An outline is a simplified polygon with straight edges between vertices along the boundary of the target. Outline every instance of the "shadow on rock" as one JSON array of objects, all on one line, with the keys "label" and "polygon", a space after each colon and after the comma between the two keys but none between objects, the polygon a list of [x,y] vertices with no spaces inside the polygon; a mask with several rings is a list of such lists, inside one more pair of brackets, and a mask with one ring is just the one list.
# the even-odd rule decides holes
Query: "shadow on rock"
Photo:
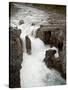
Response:
[{"label": "shadow on rock", "polygon": [[12,88],[16,88],[20,87],[20,73],[21,65],[23,58],[22,59],[23,55],[23,44],[21,38],[20,39],[21,30],[17,30],[17,28],[10,27],[9,30],[9,36],[10,34],[9,38],[10,42],[9,40],[9,54],[10,52],[9,57],[9,87]]},{"label": "shadow on rock", "polygon": [[53,68],[57,70],[59,73],[60,71],[61,76],[65,79],[66,79],[66,75],[63,71],[63,64],[60,58],[61,57],[55,58],[54,54],[55,56],[56,50],[47,50],[45,56],[44,61],[48,68],[52,69]]}]

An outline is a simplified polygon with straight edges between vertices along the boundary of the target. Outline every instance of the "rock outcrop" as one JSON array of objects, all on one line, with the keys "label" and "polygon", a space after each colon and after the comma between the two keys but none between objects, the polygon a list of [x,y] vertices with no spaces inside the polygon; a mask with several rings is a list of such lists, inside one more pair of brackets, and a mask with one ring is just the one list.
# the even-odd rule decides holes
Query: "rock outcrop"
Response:
[{"label": "rock outcrop", "polygon": [[66,79],[66,73],[64,73],[63,66],[63,64],[60,57],[56,58],[55,58],[54,54],[55,56],[56,50],[47,50],[45,56],[44,61],[48,68],[53,69],[51,68],[58,70],[56,71],[60,72],[61,76],[65,79]]},{"label": "rock outcrop", "polygon": [[11,88],[15,88],[20,87],[20,74],[21,64],[23,60],[23,46],[21,38],[20,39],[21,30],[17,30],[17,28],[10,27],[9,30],[9,87]]},{"label": "rock outcrop", "polygon": [[[63,73],[62,75],[64,78],[66,78],[66,31],[65,31],[65,27],[62,28],[62,31],[61,28],[54,28],[54,27],[52,29],[48,27],[48,28],[42,26],[41,28],[37,30],[37,32],[36,32],[36,37],[39,37],[45,44],[49,44],[51,47],[53,46],[57,47],[58,50],[59,56],[60,59],[59,59],[59,63],[61,63],[61,65],[60,64],[58,65],[58,64],[56,64],[57,62],[55,61],[56,63],[53,64],[56,66],[57,65],[57,67],[55,68],[54,66],[53,68],[55,68],[55,69],[57,68],[59,71]],[[59,70],[58,68],[60,68],[61,67],[62,68],[62,70]],[[55,59],[55,60],[57,60]],[[62,65],[62,67],[61,66]],[[49,61],[50,62],[50,61]],[[52,62],[52,61],[51,61]],[[60,66],[60,67],[59,67]]]},{"label": "rock outcrop", "polygon": [[[40,27],[36,32],[36,37],[38,37],[45,43],[43,44],[47,44],[51,46],[51,47],[54,46],[58,49],[59,57],[58,59],[55,59],[54,55],[48,57],[52,57],[54,58],[51,58],[55,60],[51,60],[51,59],[47,61],[47,66],[50,68],[51,67],[59,71],[60,72],[62,77],[66,79],[66,17],[65,8],[62,12],[62,9],[60,13],[59,8],[57,12],[57,8],[56,10],[51,10],[53,11],[49,12],[48,11],[49,17],[47,20],[48,23],[43,25],[40,25]],[[48,58],[47,55],[46,58]]]},{"label": "rock outcrop", "polygon": [[46,44],[50,44],[51,31],[43,31],[39,29],[38,29],[36,33],[36,37],[38,37]]},{"label": "rock outcrop", "polygon": [[[65,34],[64,36],[64,31],[57,28],[54,29],[54,26],[52,30],[50,28],[49,30],[49,26],[47,31],[46,29],[48,28],[44,27],[41,27],[43,28],[38,29],[36,33],[36,37],[38,37],[46,44],[51,44],[49,45],[58,47],[59,50],[62,50],[64,38]],[[42,29],[45,28],[45,30]]]},{"label": "rock outcrop", "polygon": [[41,24],[39,29],[38,29],[36,33],[36,37],[38,37],[46,44],[51,44],[49,45],[54,46],[58,47],[59,50],[62,50],[64,42],[65,35],[66,31],[66,13],[65,6],[62,6],[63,10],[62,11],[61,7],[56,6],[55,8],[51,6],[52,10],[50,11],[49,9],[48,12],[47,24]]},{"label": "rock outcrop", "polygon": [[28,54],[31,54],[31,41],[29,37],[27,35],[25,38],[26,46],[26,50]]}]

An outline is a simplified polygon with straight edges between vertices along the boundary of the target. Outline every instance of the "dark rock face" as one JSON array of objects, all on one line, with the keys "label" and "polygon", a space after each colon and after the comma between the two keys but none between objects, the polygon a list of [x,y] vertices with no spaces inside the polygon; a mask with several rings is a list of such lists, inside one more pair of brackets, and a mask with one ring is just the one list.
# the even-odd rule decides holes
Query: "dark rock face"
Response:
[{"label": "dark rock face", "polygon": [[20,38],[21,30],[16,30],[17,28],[10,27],[9,30],[10,37],[9,40],[10,40],[9,45],[10,52],[9,57],[9,87],[11,88],[15,88],[20,87],[20,73],[21,65],[23,58],[23,47],[22,40]]},{"label": "dark rock face", "polygon": [[59,30],[59,31],[56,30],[55,32],[51,32],[50,43],[52,46],[56,46],[61,52],[63,47],[64,36],[63,31]]},{"label": "dark rock face", "polygon": [[45,38],[44,32],[39,29],[36,31],[36,37],[39,37],[44,43],[45,41],[44,37]]},{"label": "dark rock face", "polygon": [[24,20],[20,20],[19,22],[19,26],[20,25],[24,24]]},{"label": "dark rock face", "polygon": [[9,79],[10,79],[9,83],[9,87],[12,88],[20,88],[20,71],[19,70],[14,73],[10,73]]},{"label": "dark rock face", "polygon": [[28,54],[31,54],[31,41],[28,36],[25,37],[26,45],[26,49]]},{"label": "dark rock face", "polygon": [[66,79],[66,75],[63,71],[63,64],[60,57],[56,58],[55,58],[54,54],[56,53],[56,50],[47,50],[46,53],[44,60],[45,64],[46,62],[47,67],[51,69],[53,68],[56,69],[59,73],[60,71],[61,76],[65,79]]},{"label": "dark rock face", "polygon": [[49,30],[47,32],[46,27],[44,31],[40,29],[38,29],[36,33],[36,37],[38,37],[46,44],[51,44],[49,45],[54,46],[58,47],[59,50],[62,50],[63,45],[64,35],[62,30],[53,30],[55,31]]}]

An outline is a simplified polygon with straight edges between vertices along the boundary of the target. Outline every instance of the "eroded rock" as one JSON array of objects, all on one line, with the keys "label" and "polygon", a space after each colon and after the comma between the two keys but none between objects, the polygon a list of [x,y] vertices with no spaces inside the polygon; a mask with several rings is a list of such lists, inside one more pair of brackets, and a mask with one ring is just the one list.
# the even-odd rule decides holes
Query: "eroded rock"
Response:
[{"label": "eroded rock", "polygon": [[20,74],[21,64],[23,60],[23,44],[21,38],[20,39],[21,30],[18,30],[12,27],[10,27],[9,30],[10,37],[9,38],[10,42],[9,43],[9,48],[10,52],[9,57],[9,87],[14,88],[20,87]]}]

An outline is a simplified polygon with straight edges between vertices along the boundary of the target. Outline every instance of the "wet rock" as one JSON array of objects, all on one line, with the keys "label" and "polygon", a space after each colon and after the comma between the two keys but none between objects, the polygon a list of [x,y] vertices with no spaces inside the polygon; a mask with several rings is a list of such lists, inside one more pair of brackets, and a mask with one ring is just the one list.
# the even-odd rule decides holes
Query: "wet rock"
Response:
[{"label": "wet rock", "polygon": [[35,26],[35,23],[30,24],[33,26]]},{"label": "wet rock", "polygon": [[31,54],[31,41],[29,37],[27,36],[25,37],[26,45],[26,50],[28,54]]},{"label": "wet rock", "polygon": [[45,31],[37,30],[36,35],[36,37],[38,37],[46,44],[50,44],[51,31]]},{"label": "wet rock", "polygon": [[56,50],[47,50],[46,52],[45,59],[44,60],[48,68],[53,68],[54,67],[53,64],[54,55],[56,52]]},{"label": "wet rock", "polygon": [[28,11],[31,12],[31,10]]},{"label": "wet rock", "polygon": [[61,76],[65,79],[66,79],[66,73],[63,72],[63,65],[62,61],[60,57],[56,58],[55,58],[54,54],[55,56],[56,50],[47,50],[45,56],[44,61],[48,68],[53,69],[51,68],[58,70],[56,71],[60,72]]},{"label": "wet rock", "polygon": [[45,41],[44,36],[45,38],[44,32],[38,29],[36,32],[36,37],[38,37],[44,42]]},{"label": "wet rock", "polygon": [[61,51],[63,47],[64,35],[62,30],[57,31],[57,30],[53,32],[51,32],[50,43],[53,47],[54,46],[59,47],[57,48]]},{"label": "wet rock", "polygon": [[20,39],[21,30],[18,30],[12,27],[10,27],[9,30],[10,37],[9,38],[10,42],[9,43],[9,54],[10,52],[9,57],[9,87],[11,88],[15,88],[20,87],[20,74],[21,64],[23,60],[23,44],[21,38]]},{"label": "wet rock", "polygon": [[63,42],[64,38],[63,30],[59,30],[57,27],[55,30],[50,30],[48,26],[48,30],[47,31],[45,26],[44,31],[43,29],[42,31],[43,27],[42,25],[37,31],[36,33],[36,37],[38,37],[46,44],[51,44],[49,45],[58,47],[59,50],[62,50],[63,46]]},{"label": "wet rock", "polygon": [[20,25],[24,24],[24,20],[20,20],[19,22],[19,26]]},{"label": "wet rock", "polygon": [[45,42],[46,44],[50,44],[50,43],[51,31],[46,31],[45,33],[44,31],[45,38]]}]

